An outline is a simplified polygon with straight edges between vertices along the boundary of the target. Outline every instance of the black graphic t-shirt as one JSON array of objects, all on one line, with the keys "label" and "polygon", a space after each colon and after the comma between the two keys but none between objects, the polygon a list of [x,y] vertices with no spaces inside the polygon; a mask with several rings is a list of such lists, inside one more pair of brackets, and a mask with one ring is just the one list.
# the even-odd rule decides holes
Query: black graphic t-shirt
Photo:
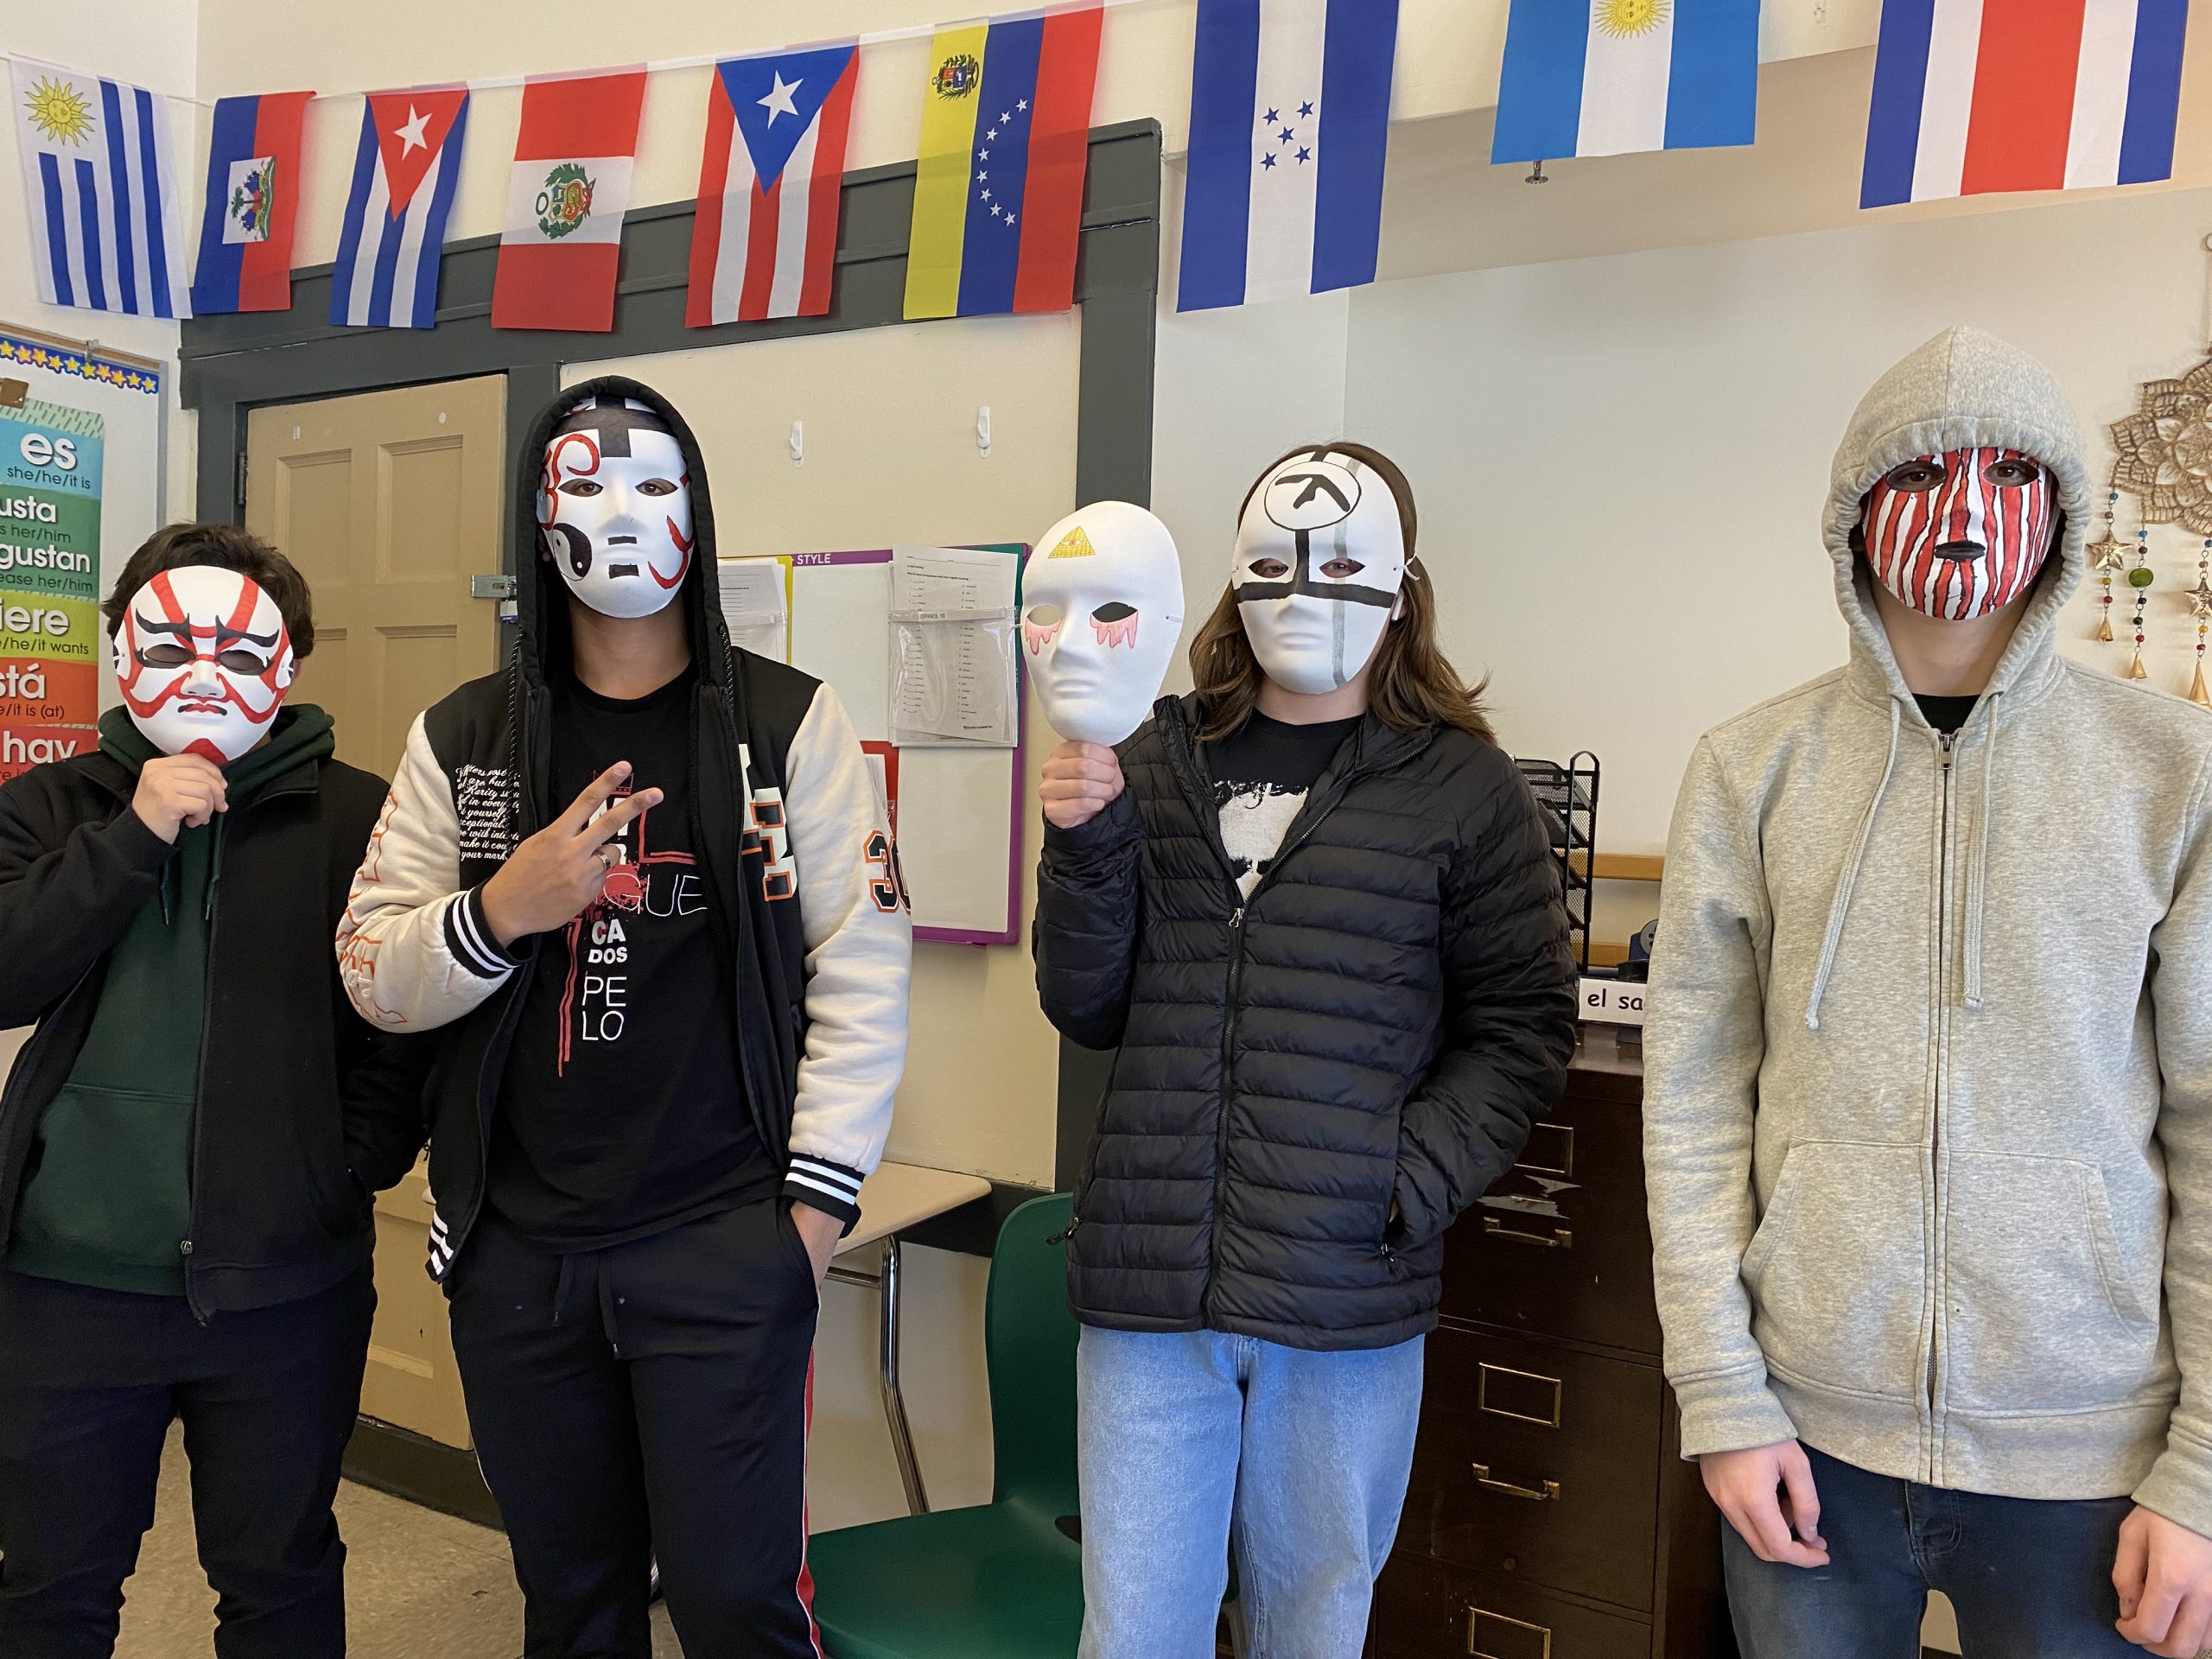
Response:
[{"label": "black graphic t-shirt", "polygon": [[774,1193],[782,1180],[749,1119],[738,1071],[734,1014],[715,955],[708,890],[694,856],[690,742],[693,676],[690,671],[644,698],[609,700],[570,680],[556,688],[553,706],[553,800],[566,804],[617,760],[632,764],[630,789],[660,788],[665,796],[607,844],[618,854],[599,899],[565,927],[543,935],[506,1065],[492,1134],[487,1200],[507,1224],[542,1249],[592,1249],[639,1237]]},{"label": "black graphic t-shirt", "polygon": [[1338,747],[1359,723],[1358,717],[1305,725],[1280,722],[1255,710],[1235,734],[1203,746],[1203,757],[1212,782],[1223,840],[1243,894],[1248,898],[1271,865],[1285,836],[1301,809],[1308,791],[1326,770]]}]

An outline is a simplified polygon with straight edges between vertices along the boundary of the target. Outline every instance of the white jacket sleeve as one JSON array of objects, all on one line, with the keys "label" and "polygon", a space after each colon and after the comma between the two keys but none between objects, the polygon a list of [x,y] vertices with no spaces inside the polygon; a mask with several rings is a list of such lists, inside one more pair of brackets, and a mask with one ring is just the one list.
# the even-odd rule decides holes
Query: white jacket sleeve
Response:
[{"label": "white jacket sleeve", "polygon": [[1669,839],[1645,1027],[1645,1159],[1657,1303],[1664,1336],[1664,1369],[1681,1405],[1681,1455],[1747,1448],[1796,1437],[1795,1426],[1769,1384],[1764,1357],[1751,1330],[1751,1306],[1740,1269],[1758,1221],[1751,1175],[1757,1082],[1764,1052],[1764,961],[1771,925],[1766,886],[1740,804],[1709,744],[1700,742],[1681,785]]},{"label": "white jacket sleeve", "polygon": [[335,938],[340,972],[349,998],[362,1016],[380,1027],[420,1031],[448,1024],[475,1008],[506,980],[518,964],[496,942],[485,922],[480,889],[461,890],[459,867],[460,824],[449,779],[437,763],[419,715],[410,730],[402,761],[351,891]]},{"label": "white jacket sleeve", "polygon": [[833,690],[818,687],[786,754],[784,807],[806,951],[804,1001],[807,1033],[798,1066],[785,1195],[852,1223],[861,1181],[880,1160],[906,1053],[912,926],[886,810],[855,731]]}]

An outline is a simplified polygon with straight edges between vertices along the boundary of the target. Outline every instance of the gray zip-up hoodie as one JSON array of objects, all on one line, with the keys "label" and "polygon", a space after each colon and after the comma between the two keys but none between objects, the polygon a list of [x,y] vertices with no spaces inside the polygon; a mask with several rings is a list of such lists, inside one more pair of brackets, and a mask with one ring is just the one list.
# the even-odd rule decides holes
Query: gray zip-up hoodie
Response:
[{"label": "gray zip-up hoodie", "polygon": [[[1847,664],[1707,733],[1687,769],[1669,842],[1647,1038],[1646,1149],[1666,1369],[1681,1400],[1684,1456],[1799,1438],[1862,1469],[1940,1486],[2042,1499],[2126,1495],[2200,1532],[2212,1533],[2212,832],[2206,802],[2212,717],[2186,702],[2064,661],[2053,645],[2060,606],[2082,579],[2091,502],[2079,434],[2063,391],[2041,364],[1985,333],[1955,327],[1905,357],[1866,394],[1837,453],[1822,530],[1853,639]],[[1849,537],[1868,486],[1909,457],[1975,446],[2018,448],[2050,469],[2065,518],[2060,541],[1983,697],[1952,740],[1925,722],[1902,678]]]}]

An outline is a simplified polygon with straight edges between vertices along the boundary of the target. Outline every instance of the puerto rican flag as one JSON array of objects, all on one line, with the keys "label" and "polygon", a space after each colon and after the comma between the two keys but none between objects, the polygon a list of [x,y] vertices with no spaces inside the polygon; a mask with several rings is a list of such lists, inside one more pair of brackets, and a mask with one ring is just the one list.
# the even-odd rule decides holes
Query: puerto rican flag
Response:
[{"label": "puerto rican flag", "polygon": [[2168,179],[2171,171],[2188,0],[1885,0],[1862,180],[1861,207],[1987,193],[2127,184]]},{"label": "puerto rican flag", "polygon": [[712,79],[691,252],[685,323],[690,327],[828,313],[830,304],[841,184],[858,66],[857,43],[849,41],[824,48],[721,61]]},{"label": "puerto rican flag", "polygon": [[429,328],[435,322],[440,257],[461,159],[469,97],[465,86],[369,93],[334,270],[329,321],[333,325]]},{"label": "puerto rican flag", "polygon": [[632,188],[634,154],[646,75],[641,67],[610,73],[534,78],[525,83],[507,210],[495,276],[491,321],[496,327],[604,332],[612,330],[622,225]]},{"label": "puerto rican flag", "polygon": [[290,267],[298,190],[303,177],[301,162],[302,116],[311,92],[224,98],[216,103],[211,130],[202,235],[190,298],[196,315],[290,308]]}]

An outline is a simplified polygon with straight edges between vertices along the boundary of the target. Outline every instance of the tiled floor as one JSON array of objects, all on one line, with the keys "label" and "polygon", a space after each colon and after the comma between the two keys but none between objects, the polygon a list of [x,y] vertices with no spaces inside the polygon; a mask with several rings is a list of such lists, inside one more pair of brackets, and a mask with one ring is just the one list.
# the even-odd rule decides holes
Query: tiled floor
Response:
[{"label": "tiled floor", "polygon": [[[348,1482],[341,1484],[336,1509],[348,1548],[347,1589],[350,1659],[517,1659],[521,1650],[521,1604],[503,1535]],[[186,1465],[178,1433],[173,1432],[164,1462],[156,1523],[143,1542],[137,1572],[128,1585],[118,1659],[204,1659],[212,1655],[213,1596],[197,1562],[192,1533]],[[656,1659],[678,1659],[680,1652],[662,1609],[654,1609]]]}]

